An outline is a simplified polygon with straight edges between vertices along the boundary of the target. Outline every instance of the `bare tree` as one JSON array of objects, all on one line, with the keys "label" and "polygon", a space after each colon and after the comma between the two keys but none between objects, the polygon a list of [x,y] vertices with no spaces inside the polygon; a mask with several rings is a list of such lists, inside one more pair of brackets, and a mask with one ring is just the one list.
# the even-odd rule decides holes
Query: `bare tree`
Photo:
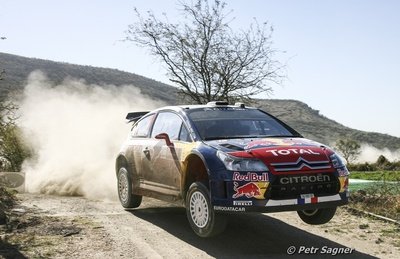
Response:
[{"label": "bare tree", "polygon": [[216,0],[210,5],[207,0],[198,0],[194,3],[179,2],[183,19],[178,23],[170,23],[165,13],[163,19],[159,19],[150,10],[144,18],[135,8],[137,21],[129,26],[127,33],[127,40],[132,41],[139,45],[148,49],[151,54],[161,59],[166,66],[168,72],[169,80],[177,85],[179,89],[179,93],[184,100],[196,103],[203,103],[214,100],[242,101],[247,102],[253,97],[261,93],[268,93],[272,91],[271,83],[280,83],[283,76],[282,71],[284,66],[274,58],[277,51],[272,48],[271,34],[273,30],[267,23],[259,24],[255,21],[247,30],[233,31],[229,25],[232,19],[228,19],[230,12],[226,12],[226,3]]},{"label": "bare tree", "polygon": [[349,139],[340,139],[335,143],[335,147],[343,157],[349,164],[355,161],[360,154],[361,153],[360,149],[361,147],[359,143],[353,140]]}]

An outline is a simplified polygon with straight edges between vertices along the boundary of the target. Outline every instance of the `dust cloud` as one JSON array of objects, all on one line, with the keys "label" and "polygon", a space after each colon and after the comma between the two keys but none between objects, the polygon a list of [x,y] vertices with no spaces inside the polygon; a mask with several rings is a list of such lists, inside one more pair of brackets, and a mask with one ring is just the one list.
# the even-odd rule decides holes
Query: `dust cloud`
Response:
[{"label": "dust cloud", "polygon": [[381,155],[385,156],[388,160],[392,162],[399,161],[400,159],[400,150],[394,151],[392,151],[386,148],[384,149],[378,149],[370,145],[366,144],[362,144],[361,147],[361,152],[357,160],[357,162],[363,163],[368,162],[368,163],[372,163],[376,162],[380,155]]},{"label": "dust cloud", "polygon": [[23,170],[26,175],[26,186],[28,191],[62,195],[81,195],[93,199],[115,199],[117,195],[116,180],[114,168],[115,158],[122,143],[126,138],[130,128],[125,119],[127,112],[149,110],[165,105],[161,102],[152,100],[148,97],[141,94],[139,89],[129,85],[118,87],[110,85],[103,87],[95,85],[88,85],[82,80],[67,78],[59,85],[53,85],[43,73],[36,71],[30,75],[22,97],[20,101],[20,108],[21,116],[20,123],[25,141],[32,150],[34,155],[23,163]]}]

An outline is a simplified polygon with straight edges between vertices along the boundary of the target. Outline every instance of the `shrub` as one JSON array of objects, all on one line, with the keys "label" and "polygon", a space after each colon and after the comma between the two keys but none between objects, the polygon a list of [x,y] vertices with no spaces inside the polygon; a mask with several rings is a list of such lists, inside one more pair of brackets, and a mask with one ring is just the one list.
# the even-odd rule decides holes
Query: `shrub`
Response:
[{"label": "shrub", "polygon": [[7,223],[6,216],[6,212],[15,205],[16,201],[16,197],[14,192],[10,191],[7,190],[4,186],[0,185],[0,225],[3,225]]}]

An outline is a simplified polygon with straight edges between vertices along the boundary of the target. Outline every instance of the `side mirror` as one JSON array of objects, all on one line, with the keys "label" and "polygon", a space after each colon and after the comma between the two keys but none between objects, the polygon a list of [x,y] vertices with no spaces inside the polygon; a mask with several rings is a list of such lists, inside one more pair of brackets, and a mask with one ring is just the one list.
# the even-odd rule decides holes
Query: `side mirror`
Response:
[{"label": "side mirror", "polygon": [[161,133],[155,136],[156,139],[164,139],[167,145],[167,146],[171,147],[175,146],[174,145],[171,141],[168,134],[166,133]]}]

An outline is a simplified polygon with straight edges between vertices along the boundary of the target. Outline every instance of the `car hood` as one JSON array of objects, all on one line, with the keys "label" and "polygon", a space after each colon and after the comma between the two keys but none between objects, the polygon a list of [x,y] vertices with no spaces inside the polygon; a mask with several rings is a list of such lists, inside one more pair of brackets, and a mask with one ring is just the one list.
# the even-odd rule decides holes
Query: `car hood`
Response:
[{"label": "car hood", "polygon": [[314,170],[322,172],[333,168],[329,158],[329,156],[333,154],[333,151],[324,145],[308,139],[302,138],[259,138],[253,139],[250,138],[246,139],[233,139],[206,141],[205,143],[217,149],[236,157],[247,158],[256,158],[261,160],[269,167],[272,172],[286,172]]}]

